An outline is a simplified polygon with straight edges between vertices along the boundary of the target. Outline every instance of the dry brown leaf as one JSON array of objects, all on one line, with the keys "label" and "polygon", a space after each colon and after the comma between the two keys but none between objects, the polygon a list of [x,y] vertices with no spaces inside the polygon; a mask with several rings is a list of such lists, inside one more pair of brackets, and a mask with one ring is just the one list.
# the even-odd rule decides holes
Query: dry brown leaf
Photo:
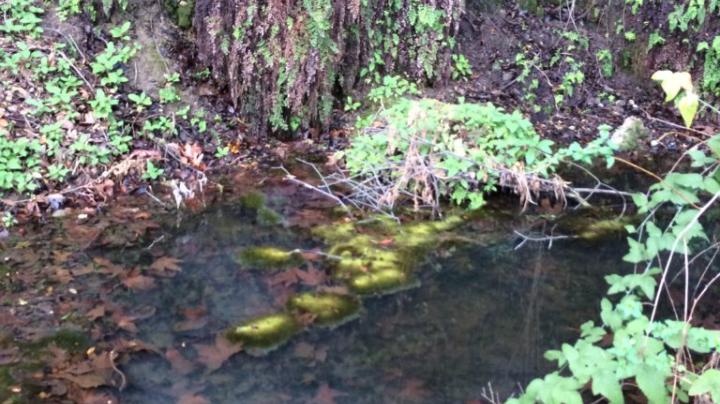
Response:
[{"label": "dry brown leaf", "polygon": [[147,290],[151,289],[155,287],[155,280],[151,277],[140,274],[142,273],[136,269],[129,273],[122,279],[122,283],[127,287],[131,289],[138,290]]},{"label": "dry brown leaf", "polygon": [[150,269],[153,273],[159,276],[163,276],[168,277],[176,275],[177,273],[181,271],[181,267],[178,264],[182,261],[172,257],[164,256],[157,259],[151,264]]},{"label": "dry brown leaf", "polygon": [[213,371],[219,369],[225,361],[238,352],[242,351],[242,344],[234,344],[229,341],[222,335],[218,334],[213,345],[196,344],[195,349],[197,350],[199,362],[206,366],[209,371]]},{"label": "dry brown leaf", "polygon": [[172,368],[177,373],[182,375],[186,375],[192,372],[194,368],[194,364],[190,361],[185,358],[179,351],[173,348],[169,348],[165,353],[165,358],[169,361]]}]

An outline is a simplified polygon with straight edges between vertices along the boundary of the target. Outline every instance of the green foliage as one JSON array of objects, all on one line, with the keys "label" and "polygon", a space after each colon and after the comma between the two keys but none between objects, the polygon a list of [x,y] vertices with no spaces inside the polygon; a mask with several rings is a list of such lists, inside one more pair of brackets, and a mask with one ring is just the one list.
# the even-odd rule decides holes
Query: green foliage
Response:
[{"label": "green foliage", "polygon": [[152,105],[152,99],[143,92],[139,94],[129,94],[128,99],[136,105],[136,110],[140,111]]},{"label": "green foliage", "polygon": [[624,36],[625,40],[629,42],[633,42],[635,41],[637,37],[634,31],[626,31],[624,34]]},{"label": "green foliage", "polygon": [[585,76],[583,70],[582,71],[584,64],[575,60],[573,57],[567,56],[564,60],[568,67],[558,88],[554,97],[556,105],[558,106],[562,105],[565,100],[573,96],[576,88],[584,82]]},{"label": "green foliage", "polygon": [[596,53],[596,57],[600,66],[600,70],[603,76],[607,78],[612,77],[614,69],[612,53],[609,49],[601,49]]},{"label": "green foliage", "polygon": [[665,43],[665,39],[662,37],[658,31],[654,31],[649,35],[648,42],[647,50],[648,52],[654,48],[655,46],[662,45]]},{"label": "green foliage", "polygon": [[674,10],[668,16],[669,28],[671,32],[679,29],[682,33],[691,28],[697,31],[701,28],[705,21],[708,14],[720,11],[720,1],[716,0],[687,0],[675,5]]},{"label": "green foliage", "polygon": [[370,101],[374,103],[379,104],[407,95],[418,95],[419,93],[416,84],[411,82],[400,76],[383,76],[381,84],[374,87],[370,90],[367,96]]},{"label": "green foliage", "polygon": [[150,181],[154,181],[160,178],[164,173],[164,169],[159,168],[154,165],[152,161],[148,160],[147,159],[145,172],[143,173],[142,178]]},{"label": "green foliage", "polygon": [[703,77],[703,89],[716,96],[720,96],[720,35],[714,38],[711,45],[709,45],[705,51],[705,55]]},{"label": "green foliage", "polygon": [[35,37],[44,31],[41,26],[43,9],[37,6],[35,0],[5,0],[0,6],[0,17],[2,22],[0,25],[0,33],[13,35],[20,34],[29,34]]},{"label": "green foliage", "polygon": [[[366,177],[381,174],[393,182],[406,174],[408,161],[427,161],[438,170],[431,182],[439,182],[434,191],[460,205],[468,204],[471,209],[479,208],[485,203],[484,194],[493,191],[500,183],[501,176],[509,170],[520,167],[523,174],[545,177],[553,173],[563,160],[588,161],[600,157],[611,158],[612,150],[606,143],[610,133],[606,132],[586,149],[575,143],[568,148],[553,151],[553,141],[541,139],[534,130],[531,123],[518,112],[507,113],[491,104],[449,104],[430,99],[412,100],[402,98],[379,115],[386,125],[383,131],[373,129],[353,138],[350,147],[342,153],[347,168],[353,176]],[[402,190],[423,193],[422,180],[417,179],[407,182],[400,182]]]},{"label": "green foliage", "polygon": [[[138,49],[138,44],[132,45],[124,44],[117,45],[113,42],[108,42],[105,49],[100,53],[96,57],[91,64],[92,72],[101,78],[100,83],[104,86],[114,89],[120,85],[128,81],[121,66],[127,63],[136,53]],[[126,36],[123,32],[121,37],[125,38]]]},{"label": "green foliage", "polygon": [[[545,358],[556,362],[560,370],[540,379],[532,381],[522,396],[510,399],[508,403],[536,403],[581,402],[576,395],[590,385],[592,394],[613,403],[625,403],[622,386],[634,383],[650,404],[670,402],[671,395],[681,402],[688,402],[690,397],[704,396],[715,401],[720,400],[720,371],[707,366],[695,374],[690,369],[694,368],[676,360],[716,353],[720,347],[720,331],[693,326],[688,319],[692,317],[692,309],[686,305],[684,321],[650,318],[643,307],[648,299],[657,302],[659,290],[666,286],[666,271],[670,268],[672,253],[686,256],[686,282],[690,277],[691,265],[687,260],[688,255],[710,242],[701,221],[703,215],[720,194],[718,162],[720,158],[720,133],[706,141],[707,150],[696,144],[686,154],[691,161],[692,172],[670,172],[658,183],[651,186],[647,194],[637,193],[632,197],[640,212],[648,215],[638,228],[629,225],[626,229],[637,237],[628,237],[629,250],[624,260],[648,269],[625,275],[610,275],[605,278],[610,287],[600,306],[601,325],[597,326],[591,321],[582,325],[580,338],[573,344],[563,344],[560,350],[547,351]],[[683,100],[696,99],[689,74],[660,71],[652,77],[662,85],[667,101],[677,101],[678,108],[683,108]],[[671,219],[662,222],[655,213],[670,208],[676,212]],[[687,125],[691,125],[694,113],[683,113]],[[664,263],[665,269],[654,266],[655,262]],[[658,285],[659,274],[663,283]]]},{"label": "green foliage", "polygon": [[452,76],[453,80],[460,80],[458,79],[466,80],[472,76],[472,69],[470,64],[468,60],[464,55],[460,54],[452,54],[453,65],[453,69]]},{"label": "green foliage", "polygon": [[637,14],[637,13],[644,2],[644,0],[625,0],[626,4],[631,6],[631,10],[633,15]]}]

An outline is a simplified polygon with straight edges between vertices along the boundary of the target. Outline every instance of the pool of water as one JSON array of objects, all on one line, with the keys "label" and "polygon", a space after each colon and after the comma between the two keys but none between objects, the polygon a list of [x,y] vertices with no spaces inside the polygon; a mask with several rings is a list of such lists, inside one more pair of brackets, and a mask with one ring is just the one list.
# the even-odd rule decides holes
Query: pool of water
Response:
[{"label": "pool of water", "polygon": [[[158,353],[138,353],[122,366],[128,385],[119,395],[123,402],[162,403],[202,397],[213,403],[252,402],[340,402],[363,403],[394,402],[473,402],[492,390],[504,398],[552,367],[541,355],[576,336],[581,323],[597,316],[599,300],[607,288],[602,276],[617,270],[624,247],[622,238],[599,242],[557,241],[549,251],[546,244],[527,244],[516,250],[517,237],[512,230],[525,228],[538,218],[498,212],[467,220],[424,251],[415,271],[421,286],[389,295],[364,298],[360,317],[335,328],[310,327],[263,357],[237,353],[211,371],[200,357],[199,346],[209,345],[230,326],[280,310],[289,295],[309,288],[301,284],[278,285],[273,273],[243,269],[232,257],[247,246],[270,245],[288,249],[324,247],[322,240],[310,235],[308,229],[258,222],[256,213],[233,205],[216,207],[176,228],[153,249],[182,260],[177,276],[159,279],[157,287],[148,291],[118,290],[112,299],[138,313],[152,306],[155,314],[138,323],[138,338],[157,349]],[[109,258],[133,262],[147,261],[147,252],[124,251]],[[288,198],[271,201],[271,208],[283,213]],[[312,268],[324,270],[324,262],[315,262]]]}]

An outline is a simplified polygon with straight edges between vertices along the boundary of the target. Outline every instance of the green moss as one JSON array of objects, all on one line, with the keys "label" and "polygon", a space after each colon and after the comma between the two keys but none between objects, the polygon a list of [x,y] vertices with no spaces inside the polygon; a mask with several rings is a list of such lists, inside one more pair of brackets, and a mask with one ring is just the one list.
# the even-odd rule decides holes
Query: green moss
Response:
[{"label": "green moss", "polygon": [[308,313],[314,315],[316,324],[328,326],[337,326],[351,320],[356,317],[360,310],[361,305],[359,300],[352,296],[327,293],[305,293],[292,297],[288,303],[290,309],[297,310],[303,313]]},{"label": "green moss", "polygon": [[195,0],[180,0],[177,5],[177,17],[176,21],[178,26],[183,29],[189,29],[192,25],[192,20],[194,12]]},{"label": "green moss", "polygon": [[312,230],[313,234],[324,239],[326,243],[333,245],[345,242],[358,235],[353,223],[343,223],[341,224],[333,224],[320,226]]},{"label": "green moss", "polygon": [[578,234],[579,238],[587,240],[594,240],[601,239],[613,236],[617,236],[626,234],[625,226],[628,224],[627,221],[615,219],[611,219],[607,220],[602,220],[594,222],[589,225]]},{"label": "green moss", "polygon": [[350,279],[348,285],[352,291],[360,295],[370,295],[374,294],[379,295],[393,293],[413,287],[418,286],[420,283],[407,274],[397,269],[385,269],[380,271],[363,274]]},{"label": "green moss", "polygon": [[282,220],[281,215],[269,208],[262,206],[257,211],[257,220],[259,225],[266,226],[271,226],[279,224]]},{"label": "green moss", "polygon": [[291,251],[287,251],[273,247],[262,246],[264,247],[253,247],[247,248],[240,252],[235,258],[235,262],[244,268],[261,269],[281,269],[296,266],[302,264],[303,260],[301,256],[297,252]]},{"label": "green moss", "polygon": [[262,193],[256,192],[248,192],[240,197],[239,203],[243,208],[250,209],[259,209],[265,206],[265,197]]},{"label": "green moss", "polygon": [[226,336],[231,342],[242,343],[246,348],[274,349],[281,345],[302,329],[302,326],[295,317],[287,313],[279,313],[258,318],[241,325],[234,327],[227,331]]}]

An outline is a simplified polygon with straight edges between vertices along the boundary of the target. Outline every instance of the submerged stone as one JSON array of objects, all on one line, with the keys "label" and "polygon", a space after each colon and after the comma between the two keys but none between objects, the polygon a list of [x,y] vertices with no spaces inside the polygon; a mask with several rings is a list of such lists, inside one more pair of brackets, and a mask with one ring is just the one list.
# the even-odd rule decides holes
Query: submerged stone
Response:
[{"label": "submerged stone", "polygon": [[177,7],[177,23],[179,27],[183,29],[189,29],[192,25],[192,20],[194,12],[195,0],[179,0]]},{"label": "submerged stone", "polygon": [[257,348],[267,350],[273,349],[278,347],[287,341],[294,335],[302,329],[300,322],[293,316],[287,313],[279,313],[258,318],[241,325],[234,327],[227,331],[226,335],[229,340],[236,343],[242,343],[245,348]]},{"label": "submerged stone", "polygon": [[289,308],[305,313],[312,314],[315,318],[315,323],[319,325],[330,326],[338,326],[357,317],[361,306],[360,302],[357,298],[352,296],[328,293],[305,293],[292,297],[288,303]]},{"label": "submerged stone", "polygon": [[259,269],[281,269],[299,265],[303,262],[301,255],[295,251],[286,251],[278,248],[265,246],[263,247],[253,247],[247,248],[240,252],[235,258],[235,262],[244,267]]},{"label": "submerged stone", "polygon": [[353,292],[360,295],[385,294],[394,293],[398,291],[408,289],[419,285],[419,282],[404,272],[397,269],[384,269],[376,272],[372,272],[356,276],[350,279],[348,285]]},{"label": "submerged stone", "polygon": [[628,223],[627,221],[619,219],[610,219],[608,220],[602,220],[591,223],[578,234],[578,237],[585,240],[595,240],[607,238],[607,237],[624,235],[627,232],[625,227]]},{"label": "submerged stone", "polygon": [[617,146],[620,151],[626,151],[635,149],[639,147],[641,141],[648,138],[650,134],[648,129],[644,125],[643,121],[639,118],[631,115],[630,117],[626,118],[622,125],[613,132],[611,136],[610,141]]}]

